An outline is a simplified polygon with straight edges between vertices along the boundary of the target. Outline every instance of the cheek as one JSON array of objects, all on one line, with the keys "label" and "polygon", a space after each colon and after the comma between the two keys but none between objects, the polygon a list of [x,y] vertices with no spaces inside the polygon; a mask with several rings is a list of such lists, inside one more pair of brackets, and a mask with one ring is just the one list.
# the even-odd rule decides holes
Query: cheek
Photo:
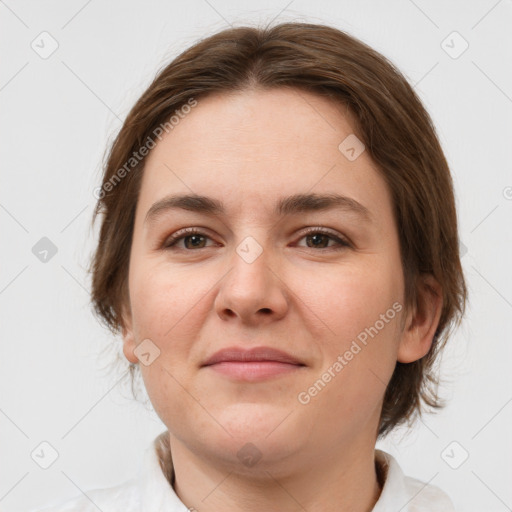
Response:
[{"label": "cheek", "polygon": [[[329,329],[323,329],[323,335],[312,337],[322,355],[322,364],[317,377],[321,378],[323,372],[329,371],[336,376],[324,374],[325,380],[329,380],[329,394],[335,404],[348,413],[365,403],[371,407],[379,401],[396,363],[396,352],[398,347],[400,311],[402,307],[401,281],[395,278],[395,273],[391,267],[383,265],[377,261],[373,264],[368,261],[366,265],[329,273],[329,279],[319,280],[319,276],[302,281],[301,287],[304,303],[315,312]],[[323,285],[313,287],[314,281]]]},{"label": "cheek", "polygon": [[190,429],[191,416],[197,428],[203,423],[207,429],[208,415],[204,415],[202,410],[196,407],[196,402],[192,397],[200,395],[188,381],[184,386],[184,378],[173,369],[168,361],[164,361],[165,355],[154,361],[149,367],[140,366],[141,373],[148,396],[156,413],[163,422],[175,432],[185,432]]},{"label": "cheek", "polygon": [[152,265],[151,262],[146,262],[138,267],[130,276],[130,291],[135,330],[137,334],[137,339],[150,338],[165,346],[164,341],[170,338],[186,324],[181,319],[189,321],[194,316],[190,314],[200,298],[207,292],[208,288],[200,279],[193,279],[179,271],[161,263]]},{"label": "cheek", "polygon": [[[329,334],[326,338],[334,340],[334,348],[338,349],[343,347],[344,342],[355,338],[378,321],[381,327],[380,317],[391,309],[388,316],[397,317],[392,307],[395,302],[401,302],[400,280],[395,278],[395,272],[390,267],[382,265],[375,257],[374,261],[366,260],[364,265],[333,269],[327,272],[310,273],[296,277],[294,289],[304,307],[305,311],[310,310],[330,329],[324,331]],[[390,321],[386,323],[386,331],[391,331],[388,327],[396,322]]]}]

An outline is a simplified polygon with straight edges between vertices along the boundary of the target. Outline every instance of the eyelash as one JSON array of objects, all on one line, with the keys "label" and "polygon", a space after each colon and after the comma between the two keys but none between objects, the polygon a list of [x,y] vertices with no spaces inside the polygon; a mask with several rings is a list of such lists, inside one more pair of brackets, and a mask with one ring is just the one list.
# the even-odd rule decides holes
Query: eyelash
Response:
[{"label": "eyelash", "polygon": [[[190,252],[196,250],[205,249],[208,247],[198,248],[200,249],[175,248],[175,245],[181,240],[194,235],[200,235],[206,238],[211,238],[197,228],[187,228],[180,230],[169,237],[165,239],[164,243],[162,248],[168,250],[182,250]],[[302,232],[300,239],[315,234],[325,235],[334,240],[340,245],[332,247],[319,248],[324,251],[339,250],[351,247],[350,243],[345,239],[322,227],[312,227]],[[305,247],[308,249],[316,249],[313,247]]]}]

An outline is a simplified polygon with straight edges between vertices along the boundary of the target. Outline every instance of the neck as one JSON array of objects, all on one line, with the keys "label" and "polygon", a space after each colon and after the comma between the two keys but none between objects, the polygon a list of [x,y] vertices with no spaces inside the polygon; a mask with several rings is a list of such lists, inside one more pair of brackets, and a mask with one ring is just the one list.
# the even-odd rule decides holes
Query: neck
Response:
[{"label": "neck", "polygon": [[216,461],[197,456],[175,437],[168,433],[174,471],[174,490],[186,506],[199,512],[211,512],[221,510],[225,512],[248,512],[264,510],[284,512],[300,510],[330,512],[348,511],[353,512],[371,512],[381,492],[377,476],[374,457],[374,445],[365,448],[352,441],[351,446],[332,450],[323,457],[316,453],[300,460],[289,460],[285,463],[265,465],[261,462],[247,472],[240,472],[240,465],[223,461]]}]

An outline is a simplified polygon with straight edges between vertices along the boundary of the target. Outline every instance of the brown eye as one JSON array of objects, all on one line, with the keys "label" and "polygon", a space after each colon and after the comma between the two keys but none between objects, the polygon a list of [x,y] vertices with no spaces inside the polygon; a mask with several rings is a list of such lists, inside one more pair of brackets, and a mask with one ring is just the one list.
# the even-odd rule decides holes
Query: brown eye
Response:
[{"label": "brown eye", "polygon": [[[186,250],[202,249],[206,247],[206,241],[211,239],[203,233],[192,228],[187,228],[189,229],[179,231],[167,239],[162,248],[169,249],[174,248]],[[183,245],[178,247],[178,245],[183,239]]]},{"label": "brown eye", "polygon": [[[206,242],[212,239],[196,228],[186,228],[188,229],[178,231],[168,238],[163,245],[163,248],[168,249],[186,250],[203,249],[209,247]],[[306,239],[306,248],[318,249],[335,250],[350,247],[350,244],[338,235],[324,229],[316,228],[312,228],[308,229],[299,240]],[[181,241],[183,241],[183,245],[180,246]],[[303,248],[304,246],[299,244]]]},{"label": "brown eye", "polygon": [[[200,248],[204,247],[205,239],[205,237],[201,235],[190,235],[183,237],[185,247],[188,249],[195,248]],[[191,242],[188,245],[187,242]]]},{"label": "brown eye", "polygon": [[[350,247],[350,244],[340,237],[333,233],[329,231],[323,229],[313,228],[306,232],[300,239],[306,239],[306,245],[308,248],[331,249],[341,249],[346,247]],[[328,245],[333,240],[335,244]]]},{"label": "brown eye", "polygon": [[323,248],[327,247],[327,246],[331,237],[327,235],[323,234],[317,234],[319,233],[311,235],[307,235],[306,238],[308,241],[307,245],[309,246],[307,247],[318,247]]}]

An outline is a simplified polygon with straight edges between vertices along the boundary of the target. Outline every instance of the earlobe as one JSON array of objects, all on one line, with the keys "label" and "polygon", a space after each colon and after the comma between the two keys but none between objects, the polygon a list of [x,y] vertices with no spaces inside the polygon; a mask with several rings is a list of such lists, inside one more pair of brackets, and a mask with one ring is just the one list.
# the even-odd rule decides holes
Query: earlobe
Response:
[{"label": "earlobe", "polygon": [[407,363],[415,361],[423,357],[429,352],[441,315],[443,303],[442,292],[442,288],[436,279],[431,275],[424,275],[419,278],[420,282],[418,288],[417,307],[409,314],[399,347],[397,358],[398,362]]},{"label": "earlobe", "polygon": [[124,355],[129,362],[135,364],[139,362],[138,358],[134,355],[134,350],[136,347],[132,331],[127,332],[126,335],[123,330],[123,351]]},{"label": "earlobe", "polygon": [[123,324],[122,328],[123,348],[123,353],[126,359],[131,363],[135,364],[139,362],[138,358],[134,355],[134,349],[136,348],[135,339],[132,326],[131,315],[126,313],[123,307]]}]

